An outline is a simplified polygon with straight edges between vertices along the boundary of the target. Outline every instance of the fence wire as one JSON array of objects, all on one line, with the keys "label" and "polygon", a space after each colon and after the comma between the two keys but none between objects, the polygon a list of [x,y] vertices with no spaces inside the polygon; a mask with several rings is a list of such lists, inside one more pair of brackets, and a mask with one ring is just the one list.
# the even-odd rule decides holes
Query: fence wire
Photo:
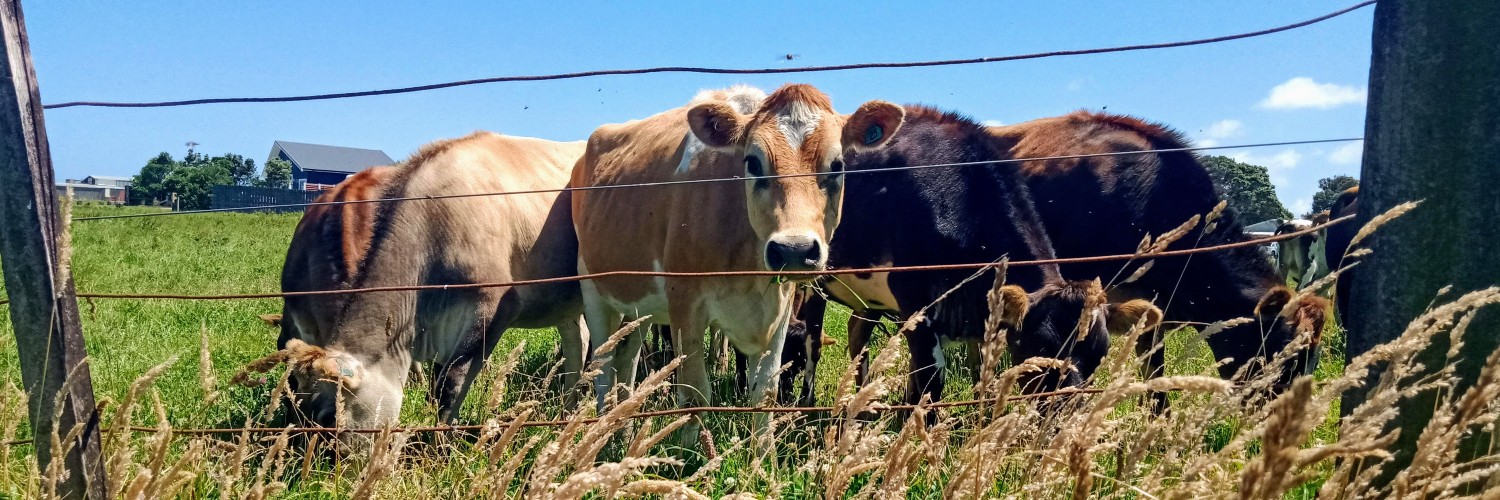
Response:
[{"label": "fence wire", "polygon": [[324,100],[409,93],[493,83],[563,80],[602,76],[665,73],[689,73],[743,75],[824,72],[884,68],[906,68],[965,65],[1058,57],[1183,47],[1216,43],[1263,36],[1308,26],[1375,4],[1376,0],[1367,0],[1318,17],[1267,29],[1215,37],[1171,42],[1073,50],[1054,51],[1014,55],[960,59],[900,62],[866,63],[778,68],[743,69],[678,66],[628,69],[598,70],[558,74],[492,77],[394,88],[348,92],[272,97],[244,97],[212,98],[151,102],[73,101],[43,105],[44,110],[77,107],[146,108],[232,103],[268,103]]},{"label": "fence wire", "polygon": [[[205,300],[261,299],[384,292],[432,290],[460,290],[545,284],[627,276],[644,277],[698,278],[763,276],[788,278],[874,273],[961,270],[973,270],[1000,266],[1000,262],[837,269],[814,271],[731,271],[697,272],[633,271],[613,271],[562,277],[496,282],[441,285],[415,285],[304,291],[209,295],[176,294],[76,293],[77,298]],[[1292,239],[1352,220],[1355,216],[1349,215],[1300,230],[1261,238],[1253,238],[1238,242],[1195,248],[1157,252],[1016,261],[1004,262],[1009,267],[1044,265],[1056,265],[1173,257],[1253,246]],[[8,303],[6,298],[0,304]]]},{"label": "fence wire", "polygon": [[[380,198],[374,199],[263,205],[242,207],[98,216],[73,218],[73,221],[88,221],[201,214],[208,213],[272,210],[301,207],[455,199],[464,198],[572,192],[703,184],[747,181],[745,177],[736,176],[724,178],[694,179],[641,183],[569,187],[529,190],[427,196]],[[1129,151],[1020,158],[879,168],[850,171],[786,174],[758,177],[757,179],[774,179],[886,173],[900,171],[999,165],[1035,161],[1047,161],[1150,154],[1317,144],[1340,142],[1362,141],[1363,137],[1272,142],[1235,145],[1182,147]]]}]

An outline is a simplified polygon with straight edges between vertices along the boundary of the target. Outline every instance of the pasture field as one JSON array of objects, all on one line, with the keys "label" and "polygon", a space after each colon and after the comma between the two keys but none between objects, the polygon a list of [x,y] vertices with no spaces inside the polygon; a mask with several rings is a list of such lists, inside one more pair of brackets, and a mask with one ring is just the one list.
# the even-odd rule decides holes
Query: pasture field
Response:
[{"label": "pasture field", "polygon": [[[585,494],[585,486],[672,498],[715,497],[744,492],[790,498],[864,495],[922,498],[964,491],[983,495],[1066,496],[1077,491],[1144,499],[1157,490],[1222,494],[1252,485],[1246,474],[1273,474],[1259,440],[1280,418],[1267,403],[1244,404],[1209,378],[1212,358],[1195,331],[1186,328],[1168,334],[1168,372],[1176,377],[1156,387],[1178,388],[1171,417],[1151,417],[1137,397],[1146,386],[1134,381],[1134,358],[1116,341],[1116,356],[1094,384],[1110,390],[1062,405],[1079,411],[1049,420],[1030,402],[944,410],[937,427],[905,426],[890,413],[872,423],[823,415],[773,418],[771,435],[752,433],[757,418],[747,414],[710,414],[702,417],[718,458],[701,446],[678,448],[674,437],[650,436],[676,417],[627,422],[607,416],[600,424],[478,436],[380,436],[369,462],[335,462],[323,454],[305,455],[296,440],[234,436],[164,439],[164,432],[105,435],[115,483],[183,497],[311,497],[447,495],[456,498],[552,494],[566,498]],[[280,311],[280,300],[207,301],[96,299],[80,301],[95,389],[105,406],[106,423],[183,428],[281,425],[280,419],[264,417],[274,382],[253,388],[232,387],[227,383],[244,364],[271,352],[277,332],[256,316]],[[207,294],[277,291],[284,252],[300,214],[222,214],[75,222],[73,272],[80,292],[169,292]],[[573,419],[593,413],[589,403],[575,413],[547,388],[544,378],[557,358],[554,331],[510,330],[462,412],[462,424],[504,423],[521,414],[534,420]],[[37,496],[30,446],[8,441],[28,438],[14,341],[7,312],[0,316],[0,452],[0,498]],[[859,392],[850,387],[844,337],[847,310],[831,311],[826,330],[840,342],[826,351],[819,376],[819,405],[837,405],[853,415],[875,403],[900,401],[905,349],[887,349],[875,361],[876,380]],[[1308,385],[1297,394],[1305,401],[1292,450],[1333,445],[1338,402]],[[1267,488],[1293,498],[1312,498],[1333,469],[1330,459],[1288,465]],[[1343,363],[1342,334],[1330,320],[1317,380],[1338,379]],[[406,425],[431,425],[435,413],[422,388],[410,386],[402,413]],[[973,376],[950,376],[948,400],[1009,393],[1009,389],[974,389]],[[669,388],[660,387],[626,401],[647,409],[670,408]],[[717,403],[744,405],[731,396],[731,374],[719,373]],[[79,206],[74,216],[114,214],[146,209]],[[1059,419],[1080,423],[1086,431],[1054,433],[1075,424],[1046,425]],[[598,429],[618,430],[625,439],[599,440]],[[133,391],[132,384],[160,364],[160,371]],[[403,453],[378,453],[404,442]]]}]

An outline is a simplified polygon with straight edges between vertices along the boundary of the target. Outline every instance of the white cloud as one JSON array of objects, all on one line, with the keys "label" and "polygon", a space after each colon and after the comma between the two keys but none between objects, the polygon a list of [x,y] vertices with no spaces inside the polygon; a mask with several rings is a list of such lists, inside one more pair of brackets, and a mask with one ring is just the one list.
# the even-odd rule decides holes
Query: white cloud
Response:
[{"label": "white cloud", "polygon": [[1226,138],[1240,135],[1243,128],[1243,124],[1240,120],[1226,119],[1211,124],[1203,133],[1206,137],[1216,139]]},{"label": "white cloud", "polygon": [[1318,83],[1308,77],[1294,77],[1286,82],[1273,87],[1269,96],[1258,104],[1258,107],[1269,109],[1299,109],[1304,108],[1327,109],[1342,105],[1364,103],[1368,91],[1363,88],[1326,83]]},{"label": "white cloud", "polygon": [[1082,89],[1084,84],[1084,80],[1080,79],[1076,79],[1069,82],[1066,87],[1066,90],[1071,91],[1077,91]]},{"label": "white cloud", "polygon": [[1269,156],[1261,156],[1248,151],[1243,151],[1231,154],[1231,158],[1239,162],[1266,167],[1271,181],[1275,186],[1288,186],[1290,180],[1285,173],[1295,168],[1304,157],[1294,149],[1286,149]]},{"label": "white cloud", "polygon": [[1214,147],[1220,145],[1222,139],[1243,135],[1243,124],[1241,121],[1232,119],[1225,119],[1213,123],[1198,132],[1195,143],[1199,147]]},{"label": "white cloud", "polygon": [[981,125],[988,127],[1002,126],[1005,124],[999,120],[989,119],[991,120],[982,120]]},{"label": "white cloud", "polygon": [[1329,163],[1338,164],[1357,164],[1362,160],[1363,142],[1351,142],[1331,152],[1328,156]]},{"label": "white cloud", "polygon": [[1300,215],[1311,211],[1311,200],[1308,198],[1299,198],[1294,200],[1290,207],[1289,207],[1294,216],[1300,216]]}]

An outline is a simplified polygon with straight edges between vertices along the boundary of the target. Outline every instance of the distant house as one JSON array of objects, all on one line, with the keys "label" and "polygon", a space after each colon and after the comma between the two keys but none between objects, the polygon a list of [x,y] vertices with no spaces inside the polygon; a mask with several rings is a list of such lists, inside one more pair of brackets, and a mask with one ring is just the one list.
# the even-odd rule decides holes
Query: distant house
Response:
[{"label": "distant house", "polygon": [[70,188],[75,201],[98,201],[121,205],[126,204],[128,196],[127,192],[131,182],[131,178],[125,177],[97,176],[88,176],[81,180],[68,179],[56,186],[58,199],[66,197]]},{"label": "distant house", "polygon": [[282,159],[292,164],[293,189],[317,191],[330,188],[350,175],[372,166],[390,165],[395,162],[386,154],[380,150],[343,147],[282,141],[275,141],[268,159]]}]

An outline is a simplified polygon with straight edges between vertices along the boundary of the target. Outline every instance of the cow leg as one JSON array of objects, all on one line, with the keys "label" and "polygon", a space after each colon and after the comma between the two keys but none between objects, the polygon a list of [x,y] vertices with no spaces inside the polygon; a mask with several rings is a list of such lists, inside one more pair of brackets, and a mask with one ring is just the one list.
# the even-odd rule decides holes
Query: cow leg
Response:
[{"label": "cow leg", "polygon": [[869,342],[876,325],[874,321],[864,319],[865,315],[872,313],[868,311],[854,311],[849,318],[848,327],[848,351],[851,361],[856,363],[856,376],[855,381],[857,386],[863,386],[867,380],[868,374],[870,353],[867,351]]},{"label": "cow leg", "polygon": [[589,280],[580,281],[584,306],[584,316],[589,338],[589,351],[590,367],[598,362],[601,372],[592,380],[598,410],[603,411],[608,394],[615,384],[615,367],[612,361],[614,352],[597,353],[592,351],[606,342],[619,326],[624,315],[614,311],[605,304],[593,282]]},{"label": "cow leg", "polygon": [[[822,295],[809,292],[804,295],[804,300],[799,304],[795,313],[798,320],[802,322],[804,330],[803,339],[804,343],[802,354],[804,358],[800,374],[792,374],[801,376],[801,394],[795,403],[802,407],[812,406],[815,402],[815,390],[818,367],[824,342],[824,333],[823,324],[826,314],[827,301]],[[782,390],[788,394],[780,401],[785,404],[790,402],[790,392],[796,377],[784,377]]]},{"label": "cow leg", "polygon": [[588,356],[587,350],[589,346],[588,330],[583,323],[583,318],[573,318],[556,325],[560,341],[560,349],[563,360],[563,367],[561,392],[564,396],[567,406],[571,407],[575,400],[576,387]]},{"label": "cow leg", "polygon": [[[936,333],[928,326],[920,325],[906,336],[910,353],[910,364],[911,368],[905,401],[909,404],[920,404],[925,397],[928,403],[937,402],[941,400],[945,382],[945,371],[947,362]],[[927,425],[935,425],[937,414],[929,412],[927,416]]]},{"label": "cow leg", "polygon": [[[1164,375],[1165,351],[1163,340],[1163,333],[1161,328],[1155,328],[1140,336],[1135,347],[1138,355],[1145,355],[1141,368],[1141,376],[1147,381]],[[1165,413],[1168,407],[1168,396],[1166,392],[1154,391],[1147,393],[1153,414],[1160,415]]]},{"label": "cow leg", "polygon": [[616,374],[617,380],[629,387],[635,387],[641,351],[645,339],[649,333],[650,325],[643,325],[637,327],[636,331],[628,333],[615,348],[612,362]]},{"label": "cow leg", "polygon": [[[451,423],[457,418],[459,410],[478,375],[503,334],[519,312],[518,296],[511,290],[507,290],[493,310],[493,315],[486,320],[487,314],[479,314],[471,327],[472,336],[462,340],[460,349],[441,365],[441,370],[434,374],[433,381],[437,388],[438,422]],[[484,311],[486,301],[479,300],[480,311]]]},{"label": "cow leg", "polygon": [[791,311],[789,307],[776,316],[771,326],[771,337],[765,351],[756,356],[752,354],[755,365],[754,372],[750,376],[748,393],[750,403],[756,405],[764,404],[769,399],[775,397],[778,377]]},{"label": "cow leg", "polygon": [[[673,349],[683,360],[677,370],[677,394],[679,407],[707,406],[711,400],[711,387],[707,372],[707,353],[704,333],[707,329],[706,322],[690,314],[674,314],[672,331]],[[700,428],[697,421],[693,421],[681,427],[679,439],[682,446],[691,449],[695,448]]]}]

